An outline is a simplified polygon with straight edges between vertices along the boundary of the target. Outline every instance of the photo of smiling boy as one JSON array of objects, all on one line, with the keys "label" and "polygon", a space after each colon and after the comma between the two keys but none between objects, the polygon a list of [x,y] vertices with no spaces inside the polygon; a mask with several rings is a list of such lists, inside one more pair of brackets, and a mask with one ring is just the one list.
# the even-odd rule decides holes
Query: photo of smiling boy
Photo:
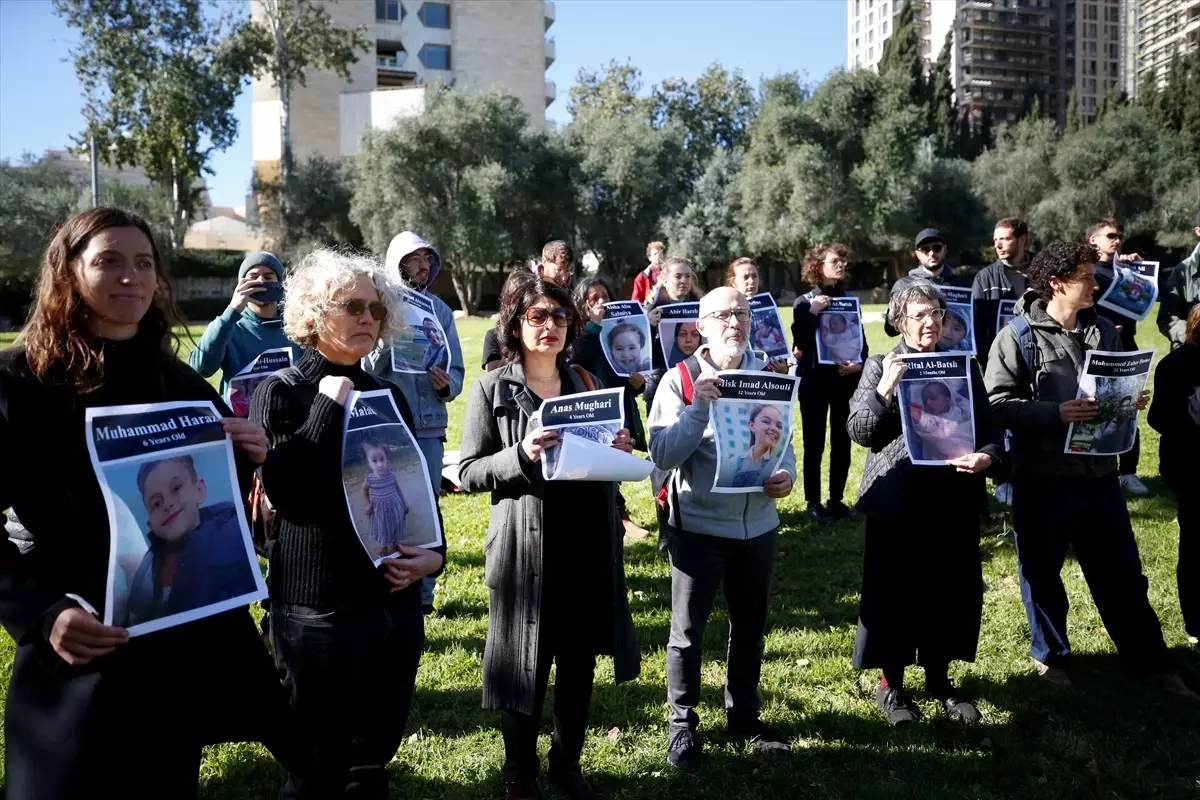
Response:
[{"label": "photo of smiling boy", "polygon": [[208,497],[208,488],[204,479],[198,476],[192,456],[182,455],[142,463],[135,479],[147,514],[147,550],[131,581],[125,627],[189,611],[254,592],[257,584],[249,562],[236,506],[232,501],[204,505]]}]

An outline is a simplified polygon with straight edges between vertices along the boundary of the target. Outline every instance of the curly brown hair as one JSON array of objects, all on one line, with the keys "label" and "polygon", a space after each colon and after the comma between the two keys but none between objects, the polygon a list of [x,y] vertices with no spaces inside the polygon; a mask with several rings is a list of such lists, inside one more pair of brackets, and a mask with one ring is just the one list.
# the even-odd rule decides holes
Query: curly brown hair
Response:
[{"label": "curly brown hair", "polygon": [[562,331],[564,339],[563,349],[559,356],[559,361],[564,362],[573,342],[583,331],[583,323],[568,290],[527,270],[519,269],[513,272],[506,281],[501,292],[496,330],[504,358],[508,363],[520,362],[522,354],[520,332],[522,318],[527,309],[543,298],[552,300],[568,312],[570,321]]},{"label": "curly brown hair", "polygon": [[823,272],[823,265],[829,253],[835,253],[849,263],[852,253],[847,245],[836,243],[822,243],[808,250],[805,254],[801,269],[801,281],[815,287],[820,286],[824,283]]},{"label": "curly brown hair", "polygon": [[1044,300],[1049,300],[1054,293],[1049,281],[1052,277],[1063,281],[1069,281],[1079,267],[1086,264],[1092,264],[1099,261],[1099,254],[1096,247],[1090,244],[1058,240],[1050,243],[1033,258],[1028,270],[1029,287],[1036,292]]},{"label": "curly brown hair", "polygon": [[104,382],[102,344],[92,333],[88,323],[89,310],[80,293],[74,265],[94,235],[112,228],[136,228],[146,236],[151,247],[157,280],[157,287],[150,307],[139,324],[138,335],[159,340],[164,361],[174,360],[176,339],[172,331],[172,324],[183,324],[174,303],[171,286],[149,225],[141,217],[121,209],[101,207],[75,214],[59,227],[44,253],[34,290],[34,307],[18,342],[25,347],[26,359],[33,374],[42,382],[75,386],[81,394],[96,389]]}]

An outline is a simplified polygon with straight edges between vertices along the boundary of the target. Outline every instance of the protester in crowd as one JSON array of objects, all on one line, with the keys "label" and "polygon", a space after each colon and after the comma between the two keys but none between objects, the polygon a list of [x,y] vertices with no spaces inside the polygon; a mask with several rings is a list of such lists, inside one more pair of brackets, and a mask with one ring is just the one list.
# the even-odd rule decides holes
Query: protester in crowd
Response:
[{"label": "protester in crowd", "polygon": [[631,298],[634,302],[645,303],[653,290],[659,283],[660,268],[666,256],[666,248],[662,241],[653,241],[646,246],[646,257],[649,263],[635,278]]},{"label": "protester in crowd", "polygon": [[860,669],[882,669],[882,679],[875,698],[891,725],[909,725],[921,716],[905,686],[905,667],[919,662],[924,669],[926,690],[953,719],[972,724],[981,718],[967,694],[948,678],[950,661],[975,661],[982,616],[983,582],[979,550],[983,474],[1001,460],[1003,432],[992,424],[982,377],[977,362],[969,360],[973,402],[975,452],[950,460],[947,466],[913,466],[902,430],[899,382],[906,370],[904,355],[939,351],[946,301],[936,284],[918,279],[901,288],[890,298],[888,315],[903,338],[888,354],[868,359],[850,406],[848,429],[855,442],[869,449],[857,505],[867,518],[863,584],[853,664]]},{"label": "protester in crowd", "polygon": [[[914,253],[919,265],[893,283],[891,294],[895,293],[913,280],[923,279],[938,285],[963,286],[970,286],[969,279],[958,276],[946,262],[948,251],[945,239],[939,230],[927,227],[916,235]],[[890,319],[885,319],[884,325],[887,336],[897,336],[901,333],[893,325]]]},{"label": "protester in crowd", "polygon": [[[504,285],[497,325],[507,363],[475,383],[468,396],[460,472],[463,489],[473,492],[492,492],[485,574],[490,593],[488,634],[484,655],[483,706],[501,710],[505,757],[506,796],[511,800],[539,797],[537,744],[542,707],[552,663],[557,664],[554,694],[554,732],[550,752],[549,779],[571,800],[597,798],[581,774],[579,760],[585,740],[597,654],[613,655],[616,682],[635,679],[640,669],[638,647],[627,599],[622,556],[622,532],[614,482],[593,481],[543,481],[540,461],[545,451],[559,445],[558,433],[531,427],[530,419],[544,400],[586,391],[596,380],[583,369],[567,364],[565,355],[583,326],[569,295],[561,286],[529,273],[514,273]],[[620,430],[612,446],[628,453],[632,449],[628,430]]]},{"label": "protester in crowd", "polygon": [[0,501],[0,508],[18,511],[31,547],[23,554],[7,538],[0,541],[0,621],[17,646],[5,706],[5,784],[8,798],[196,797],[202,747],[219,741],[264,741],[288,768],[306,772],[308,759],[292,723],[285,694],[248,611],[244,607],[131,639],[125,629],[103,624],[111,547],[108,509],[89,454],[84,418],[88,408],[176,401],[210,401],[223,416],[222,426],[232,440],[243,496],[248,492],[254,465],[267,457],[267,439],[259,425],[236,418],[215,391],[176,357],[172,324],[179,324],[168,279],[149,227],[141,218],[116,208],[97,208],[71,216],[53,235],[38,273],[31,314],[17,344],[0,353]]},{"label": "protester in crowd", "polygon": [[1180,535],[1177,570],[1178,592],[1186,631],[1193,646],[1200,652],[1200,519],[1200,500],[1196,492],[1197,461],[1200,456],[1200,304],[1192,306],[1188,316],[1184,344],[1162,359],[1154,372],[1154,400],[1149,410],[1148,419],[1149,425],[1161,434],[1159,442],[1159,466],[1161,475],[1175,494]]},{"label": "protester in crowd", "polygon": [[205,378],[221,371],[219,390],[225,396],[230,379],[267,350],[287,347],[292,350],[293,360],[299,358],[301,349],[289,340],[284,333],[281,306],[284,294],[285,268],[273,254],[266,252],[254,252],[245,257],[238,270],[238,281],[230,304],[221,315],[210,322],[200,340],[188,358],[188,363]]},{"label": "protester in crowd", "polygon": [[[1028,284],[1027,271],[1032,255],[1028,250],[1028,224],[1019,218],[1003,218],[994,225],[993,244],[998,259],[976,274],[972,286],[975,311],[975,326],[977,357],[981,365],[986,365],[987,355],[995,338],[1000,301],[1005,300],[1017,301],[1024,293]],[[1007,462],[1003,462],[991,471],[997,481],[995,493],[996,501],[1011,506],[1011,485],[1008,481]]]},{"label": "protester in crowd", "polygon": [[[574,306],[581,320],[587,321],[582,332],[573,343],[570,360],[596,377],[602,388],[625,388],[622,398],[625,418],[628,422],[633,448],[644,452],[648,450],[643,421],[635,398],[644,390],[645,380],[637,371],[624,378],[616,375],[604,354],[600,339],[605,303],[610,302],[613,295],[611,286],[604,278],[594,276],[582,278],[576,282],[573,294]],[[649,533],[631,520],[624,497],[618,488],[617,496],[624,533],[631,538],[640,539],[648,537]]]},{"label": "protester in crowd", "polygon": [[663,379],[649,419],[651,457],[659,469],[667,471],[666,545],[671,565],[671,625],[666,657],[670,726],[668,761],[673,767],[690,768],[698,762],[702,752],[697,711],[701,689],[701,643],[716,594],[723,584],[730,620],[725,696],[728,734],[736,741],[748,741],[761,751],[787,751],[787,737],[762,723],[758,693],[779,518],[775,502],[790,494],[795,476],[795,456],[789,441],[776,472],[765,480],[762,493],[718,494],[710,491],[718,468],[716,442],[707,432],[712,402],[720,397],[720,369],[764,370],[768,365],[748,352],[750,312],[746,298],[733,288],[720,286],[700,300],[700,327],[706,341],[694,356],[681,363],[691,379],[692,392],[685,392],[680,368],[670,370]]},{"label": "protester in crowd", "polygon": [[[999,332],[989,355],[985,381],[996,423],[1012,432],[1011,447],[1014,525],[1022,594],[1031,634],[1031,653],[1039,675],[1056,684],[1069,685],[1070,646],[1067,635],[1068,600],[1060,574],[1069,548],[1073,548],[1107,632],[1115,643],[1122,662],[1134,673],[1152,676],[1167,690],[1194,697],[1173,670],[1157,616],[1150,604],[1133,529],[1117,475],[1117,457],[1063,453],[1069,424],[1092,421],[1099,411],[1095,398],[1076,399],[1081,369],[1089,350],[1120,350],[1120,336],[1114,324],[1094,311],[1096,249],[1090,245],[1055,241],[1036,255],[1028,271],[1029,288],[1017,307],[1018,317]],[[1148,392],[1137,398],[1138,409],[1146,406]]]},{"label": "protester in crowd", "polygon": [[[1160,298],[1161,303],[1157,320],[1159,328],[1168,339],[1173,349],[1182,346],[1187,339],[1186,332],[1189,313],[1200,301],[1200,243],[1198,243],[1188,258],[1176,265],[1168,276],[1162,276],[1165,283]],[[1194,219],[1193,233],[1200,238],[1200,211]]]},{"label": "protester in crowd", "polygon": [[[431,367],[425,374],[393,371],[390,342],[382,339],[364,361],[364,368],[370,373],[386,380],[400,389],[414,418],[413,434],[424,457],[435,496],[440,494],[442,469],[448,421],[447,406],[462,392],[464,376],[462,353],[452,309],[429,289],[441,269],[440,253],[417,234],[406,230],[392,239],[385,257],[385,270],[393,292],[400,293],[397,302],[403,302],[402,294],[409,291],[421,294],[432,304],[445,339],[442,345],[449,353],[450,368]],[[433,612],[436,578],[426,577],[422,585],[422,603],[425,615]],[[432,320],[426,318],[426,325],[433,331]]]},{"label": "protester in crowd", "polygon": [[[1095,300],[1099,300],[1114,279],[1114,266],[1120,262],[1140,260],[1140,254],[1121,254],[1120,249],[1124,238],[1123,227],[1115,218],[1104,218],[1092,223],[1087,232],[1088,240],[1098,253],[1095,269],[1095,277],[1098,287],[1095,294]],[[1135,496],[1149,495],[1149,489],[1136,475],[1140,460],[1140,434],[1135,436],[1133,448],[1118,457],[1118,471],[1120,483],[1124,490]],[[1119,350],[1129,351],[1138,349],[1135,338],[1137,321],[1113,310],[1098,305],[1093,308],[1096,314],[1113,322],[1119,334]]]},{"label": "protester in crowd", "polygon": [[[554,240],[544,245],[540,262],[533,268],[536,274],[570,291],[574,264],[574,251],[566,241]],[[484,341],[483,370],[490,371],[500,368],[504,363],[500,338],[495,328],[485,332]]]},{"label": "protester in crowd", "polygon": [[645,402],[648,413],[652,405],[655,391],[666,369],[666,364],[661,348],[658,324],[661,318],[661,308],[672,304],[698,300],[699,296],[695,289],[695,276],[690,264],[683,257],[671,257],[662,263],[658,284],[649,295],[643,305],[651,326],[652,338],[651,350],[652,358],[652,369],[646,380],[644,395]]},{"label": "protester in crowd", "polygon": [[[850,399],[859,383],[863,364],[848,361],[838,364],[819,364],[816,345],[820,314],[828,309],[832,298],[848,296],[843,284],[851,251],[843,243],[820,244],[805,253],[800,279],[812,289],[795,300],[792,326],[793,352],[797,359],[797,374],[801,379],[798,396],[802,424],[804,488],[808,514],[823,525],[853,516],[843,499],[851,458],[850,440],[846,427]],[[825,448],[827,419],[829,427],[829,503],[822,504],[821,469]],[[864,363],[869,355],[867,340],[862,336],[861,358]]]},{"label": "protester in crowd", "polygon": [[[761,292],[758,268],[750,258],[740,257],[731,262],[726,272],[726,285],[736,289],[748,299]],[[791,365],[787,358],[771,358],[769,368],[773,371],[785,374],[789,372]],[[781,330],[765,329],[759,338],[751,337],[754,341],[761,342],[772,335],[778,337],[779,347],[787,347]],[[774,326],[769,323],[767,317],[759,317],[756,324]]]},{"label": "protester in crowd", "polygon": [[[389,386],[364,371],[359,362],[393,331],[400,312],[382,267],[369,258],[319,249],[306,256],[290,278],[284,331],[306,350],[294,367],[266,379],[254,396],[250,418],[265,427],[271,448],[261,469],[262,482],[275,507],[274,541],[270,550],[271,640],[277,664],[304,732],[314,745],[320,774],[314,781],[292,774],[284,794],[297,798],[358,797],[387,798],[387,766],[402,740],[424,641],[421,580],[441,570],[445,551],[399,546],[400,558],[388,559],[377,569],[356,534],[342,483],[345,407],[352,391],[372,391]],[[393,385],[390,392],[408,428],[417,429],[403,391]]]}]

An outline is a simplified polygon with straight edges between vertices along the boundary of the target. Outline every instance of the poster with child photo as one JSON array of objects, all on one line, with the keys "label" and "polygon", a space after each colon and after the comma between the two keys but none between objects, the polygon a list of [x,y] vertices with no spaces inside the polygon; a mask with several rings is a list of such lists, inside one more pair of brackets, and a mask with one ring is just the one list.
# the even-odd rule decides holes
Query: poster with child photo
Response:
[{"label": "poster with child photo", "polygon": [[862,363],[864,336],[858,297],[848,296],[845,297],[831,297],[828,308],[818,314],[818,334],[815,340],[818,364]]},{"label": "poster with child photo", "polygon": [[1098,301],[1098,305],[1137,321],[1144,320],[1157,300],[1158,294],[1158,274],[1159,262],[1124,262],[1114,270],[1113,279]]},{"label": "poster with child photo", "polygon": [[771,293],[763,292],[753,296],[748,300],[752,314],[750,333],[750,348],[767,354],[768,360],[780,358],[790,358],[791,354],[777,306]]},{"label": "poster with child photo", "polygon": [[558,431],[560,443],[543,451],[541,461],[543,478],[547,480],[640,481],[648,477],[652,467],[651,462],[612,447],[618,433],[624,426],[623,387],[583,392],[545,400],[531,419],[530,428]]},{"label": "poster with child photo", "polygon": [[702,342],[702,337],[698,329],[699,313],[699,301],[687,301],[660,306],[661,316],[658,325],[659,340],[666,367],[669,369],[694,354]]},{"label": "poster with child photo", "polygon": [[953,287],[944,285],[938,287],[946,298],[947,304],[946,313],[943,321],[942,334],[939,344],[947,352],[959,352],[976,355],[974,308],[972,292],[970,288]]},{"label": "poster with child photo", "polygon": [[996,325],[995,329],[998,332],[1015,317],[1015,308],[1017,301],[1013,300],[1000,300],[998,306]]},{"label": "poster with child photo", "polygon": [[600,338],[602,350],[615,374],[621,377],[628,377],[636,373],[649,372],[652,367],[652,349],[650,324],[641,304],[633,301],[615,301],[604,304],[605,315],[601,322]]},{"label": "poster with child photo", "polygon": [[246,605],[266,597],[266,587],[256,559],[244,511],[231,442],[220,423],[221,415],[211,402],[192,401],[90,408],[85,417],[88,450],[107,507],[110,536],[109,564],[103,612],[104,624],[127,628],[131,636],[139,636]]},{"label": "poster with child photo", "polygon": [[764,482],[778,470],[791,439],[794,407],[800,378],[763,371],[731,370],[717,373],[721,379],[719,399],[711,402],[709,424],[715,442],[718,468],[714,473],[713,493],[741,493],[762,492]]},{"label": "poster with child photo", "polygon": [[393,335],[391,343],[392,371],[404,373],[428,373],[430,369],[435,367],[444,371],[449,370],[451,363],[451,352],[444,332],[436,314],[432,300],[419,292],[403,289],[400,296],[403,318],[402,323]]},{"label": "poster with child photo", "polygon": [[292,366],[292,350],[288,348],[278,348],[264,351],[248,365],[235,375],[229,382],[226,399],[235,415],[244,418],[249,418],[251,401],[255,390],[266,378],[278,370]]},{"label": "poster with child photo", "polygon": [[906,370],[899,384],[899,408],[905,441],[911,462],[915,465],[943,465],[954,459],[975,452],[975,434],[971,385],[969,368],[970,356],[965,353],[936,352],[904,355]]},{"label": "poster with child photo", "polygon": [[342,461],[342,482],[354,529],[367,554],[377,567],[384,559],[402,556],[401,547],[440,547],[443,535],[436,500],[424,457],[395,404],[390,389],[351,393],[346,403]]},{"label": "poster with child photo", "polygon": [[1086,354],[1076,399],[1095,398],[1097,415],[1088,423],[1072,423],[1068,429],[1064,452],[1069,454],[1102,456],[1120,454],[1133,449],[1137,426],[1138,413],[1137,400],[1146,387],[1155,351],[1147,350],[1120,352],[1089,350]]}]

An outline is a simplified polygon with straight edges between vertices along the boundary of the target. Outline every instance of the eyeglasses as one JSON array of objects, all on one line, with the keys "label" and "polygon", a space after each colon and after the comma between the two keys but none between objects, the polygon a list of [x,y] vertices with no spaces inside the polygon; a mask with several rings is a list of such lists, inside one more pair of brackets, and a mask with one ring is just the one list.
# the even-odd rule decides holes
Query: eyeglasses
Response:
[{"label": "eyeglasses", "polygon": [[714,318],[727,325],[732,318],[736,318],[740,323],[747,323],[751,318],[751,312],[749,309],[739,308],[740,309],[718,311],[709,313],[703,318]]},{"label": "eyeglasses", "polygon": [[522,317],[532,327],[544,327],[549,320],[553,320],[554,326],[560,328],[566,327],[573,321],[574,313],[561,307],[556,307],[552,309],[547,309],[542,307],[528,308]]},{"label": "eyeglasses", "polygon": [[435,262],[435,258],[432,254],[416,252],[409,255],[402,259],[402,263],[406,265],[412,265],[421,264],[430,265]]},{"label": "eyeglasses", "polygon": [[925,245],[922,245],[917,248],[920,252],[927,254],[941,252],[944,248],[943,244],[937,242]]},{"label": "eyeglasses", "polygon": [[936,308],[926,312],[916,315],[905,315],[906,318],[919,324],[922,324],[931,319],[937,321],[943,320],[946,314],[946,310],[941,308]]},{"label": "eyeglasses", "polygon": [[374,320],[382,322],[389,316],[389,311],[386,305],[379,301],[368,301],[357,298],[335,304],[350,315],[359,318],[368,312]]},{"label": "eyeglasses", "polygon": [[1115,240],[1119,240],[1123,239],[1123,233],[1117,232],[1109,232],[1103,235],[1110,241]]}]

